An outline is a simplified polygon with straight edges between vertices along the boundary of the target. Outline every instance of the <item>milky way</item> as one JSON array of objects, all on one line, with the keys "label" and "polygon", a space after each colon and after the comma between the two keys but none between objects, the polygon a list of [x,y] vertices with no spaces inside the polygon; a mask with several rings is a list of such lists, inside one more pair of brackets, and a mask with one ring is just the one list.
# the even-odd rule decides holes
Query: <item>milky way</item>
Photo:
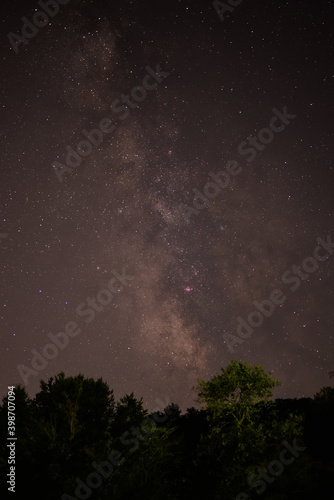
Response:
[{"label": "milky way", "polygon": [[[220,19],[210,1],[154,3],[116,2],[111,8],[99,0],[69,2],[26,44],[18,44],[16,54],[7,34],[22,32],[22,15],[31,20],[38,4],[31,1],[7,6],[2,27],[2,155],[0,248],[2,267],[1,291],[2,393],[12,384],[24,383],[17,366],[31,367],[33,349],[40,353],[52,334],[63,332],[66,324],[74,320],[81,329],[45,368],[30,376],[27,390],[32,397],[38,389],[40,381],[63,371],[68,375],[102,376],[119,397],[132,391],[152,410],[157,400],[178,402],[183,410],[194,405],[196,379],[210,377],[234,359],[261,364],[284,384],[274,392],[277,397],[311,396],[329,382],[328,372],[333,369],[333,282],[334,256],[330,255],[292,292],[281,275],[313,254],[318,239],[333,234],[333,168],[331,163],[333,136],[330,121],[331,46],[330,5],[321,1],[316,9],[303,3],[245,2]],[[236,335],[239,316],[245,319],[255,309],[254,302],[267,300],[274,289],[282,289],[287,299],[231,352],[226,342],[226,334]],[[106,289],[115,272],[124,270],[134,278],[118,290],[89,324],[75,311],[82,302]],[[269,126],[276,110],[282,113],[285,106],[294,117],[257,152],[251,162],[239,145]],[[194,198],[215,175],[233,163],[241,170],[200,209],[194,209]],[[87,139],[87,134],[103,122],[111,131]],[[89,139],[90,143],[79,150],[79,143]],[[72,166],[65,163],[70,151]],[[184,206],[193,208],[185,217]]]}]

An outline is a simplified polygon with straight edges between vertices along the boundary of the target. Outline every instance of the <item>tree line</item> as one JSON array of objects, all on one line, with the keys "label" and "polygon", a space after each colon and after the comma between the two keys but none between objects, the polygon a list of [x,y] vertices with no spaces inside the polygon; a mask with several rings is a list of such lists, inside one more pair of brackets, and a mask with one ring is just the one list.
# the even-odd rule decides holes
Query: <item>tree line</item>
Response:
[{"label": "tree line", "polygon": [[[16,486],[15,493],[18,500],[70,500],[79,499],[106,500],[186,500],[190,499],[235,500],[288,500],[328,498],[328,491],[333,491],[334,455],[334,387],[324,387],[312,398],[288,399],[272,399],[272,389],[281,383],[265,372],[262,366],[233,361],[208,381],[199,380],[195,390],[200,408],[189,408],[182,415],[178,403],[169,404],[163,411],[149,412],[144,408],[142,399],[137,399],[132,392],[115,401],[114,393],[102,379],[85,378],[82,374],[69,378],[62,372],[46,381],[40,381],[40,390],[33,399],[29,398],[23,386],[16,385],[15,392],[16,433],[17,437],[15,463]],[[6,443],[8,428],[8,398],[4,396],[0,410],[0,430],[2,443]],[[8,492],[8,448],[2,445],[0,459],[2,490]]]}]

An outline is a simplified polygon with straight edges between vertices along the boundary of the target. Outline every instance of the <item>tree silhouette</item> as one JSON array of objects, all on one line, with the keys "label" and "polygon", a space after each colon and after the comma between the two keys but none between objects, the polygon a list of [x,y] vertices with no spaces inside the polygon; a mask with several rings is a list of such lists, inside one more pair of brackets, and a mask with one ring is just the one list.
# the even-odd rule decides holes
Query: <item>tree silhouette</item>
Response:
[{"label": "tree silhouette", "polygon": [[[327,490],[331,486],[334,467],[333,453],[334,387],[324,387],[312,398],[272,400],[272,390],[280,383],[258,365],[250,366],[246,363],[233,361],[208,381],[198,380],[197,395],[202,409],[189,408],[184,415],[176,403],[169,404],[163,411],[150,413],[144,408],[142,399],[137,399],[132,391],[115,402],[113,392],[102,379],[85,378],[82,374],[67,378],[63,372],[46,381],[41,381],[40,390],[32,400],[21,385],[15,387],[17,448],[17,498],[42,500],[76,500],[80,497],[95,500],[120,500],[131,498],[138,500],[189,500],[204,498],[211,500],[242,500],[254,498],[255,481],[280,454],[283,441],[307,448],[292,465],[286,466],[280,477],[272,476],[261,496],[262,500],[310,500],[316,497],[327,498]],[[0,407],[0,435],[5,443],[7,436],[7,397]],[[7,471],[7,451],[5,446],[0,449],[0,465],[4,490]],[[93,476],[98,486],[92,483]],[[253,482],[248,484],[250,476]]]}]

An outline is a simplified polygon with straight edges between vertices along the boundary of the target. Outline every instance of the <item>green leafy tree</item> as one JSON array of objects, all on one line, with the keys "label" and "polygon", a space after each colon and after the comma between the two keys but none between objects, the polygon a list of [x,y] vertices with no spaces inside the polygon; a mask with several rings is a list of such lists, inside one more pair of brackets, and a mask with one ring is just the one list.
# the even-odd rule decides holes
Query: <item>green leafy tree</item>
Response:
[{"label": "green leafy tree", "polygon": [[[216,375],[209,381],[199,380],[197,389],[198,393],[198,402],[205,403],[207,409],[215,415],[219,415],[228,408],[234,408],[237,406],[244,409],[261,401],[268,401],[272,396],[272,389],[281,384],[278,380],[271,377],[271,373],[266,374],[262,366],[258,365],[250,366],[245,362],[244,363],[233,360],[226,369],[222,368],[221,373]],[[237,420],[244,418],[241,414]]]},{"label": "green leafy tree", "polygon": [[250,366],[245,362],[232,361],[226,369],[222,368],[220,374],[215,375],[210,381],[198,380],[198,402],[205,403],[211,425],[212,434],[220,435],[223,445],[227,445],[232,442],[243,455],[249,451],[248,444],[251,439],[257,439],[257,447],[261,443],[265,424],[260,422],[265,412],[274,412],[273,404],[270,400],[272,396],[272,389],[280,384],[278,380],[265,373],[263,367],[259,365]]},{"label": "green leafy tree", "polygon": [[280,449],[282,439],[297,433],[301,433],[301,424],[302,418],[292,415],[283,421],[279,417],[275,404],[272,400],[272,389],[280,384],[278,380],[265,372],[262,366],[258,365],[250,366],[246,363],[231,361],[230,366],[221,369],[221,373],[216,375],[209,381],[199,380],[197,389],[198,393],[198,402],[204,403],[210,427],[208,435],[203,437],[198,447],[197,466],[206,469],[212,491],[212,497],[217,499],[220,494],[231,495],[238,493],[241,484],[246,484],[247,472],[253,468],[264,463]]}]

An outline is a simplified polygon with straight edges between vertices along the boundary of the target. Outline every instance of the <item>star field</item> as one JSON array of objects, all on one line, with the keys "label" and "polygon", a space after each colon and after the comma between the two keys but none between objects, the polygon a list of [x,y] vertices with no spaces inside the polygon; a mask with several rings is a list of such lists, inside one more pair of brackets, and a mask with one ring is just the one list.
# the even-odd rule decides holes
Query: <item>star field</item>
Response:
[{"label": "star field", "polygon": [[[1,32],[2,85],[1,90],[1,222],[0,226],[1,288],[2,393],[11,384],[23,383],[17,365],[31,366],[33,348],[40,352],[52,333],[63,332],[66,324],[74,320],[81,329],[42,371],[29,377],[28,394],[36,394],[41,377],[44,381],[63,370],[67,375],[103,376],[118,397],[133,391],[152,410],[157,399],[177,402],[183,410],[195,404],[192,388],[198,378],[208,379],[232,359],[261,364],[284,384],[274,392],[276,397],[310,396],[329,383],[328,371],[333,370],[333,254],[292,291],[281,275],[313,254],[318,239],[333,235],[333,130],[331,107],[332,75],[331,3],[275,2],[244,1],[221,21],[212,3],[202,1],[140,4],[136,2],[69,1],[26,45],[20,44],[16,53],[6,34],[22,32],[22,15],[30,19],[39,7],[31,0],[5,6]],[[225,334],[236,335],[238,317],[246,318],[255,308],[253,301],[265,301],[277,287],[283,291],[287,299],[230,353]],[[275,109],[282,113],[284,106],[295,117],[249,160],[240,151],[240,144],[269,126]],[[125,285],[118,281],[110,303],[95,311],[90,324],[77,314],[77,307],[106,289],[110,280],[124,269],[133,278]],[[241,171],[201,209],[194,209],[193,200],[213,178],[208,174],[227,169],[228,162],[236,162]],[[89,141],[91,151],[78,156],[77,146],[107,118],[112,131]],[[73,166],[57,172],[53,165],[65,165],[70,150]],[[182,209],[185,205],[194,211],[186,218]],[[139,93],[147,81],[144,99]],[[159,70],[164,76],[153,78]]]}]

